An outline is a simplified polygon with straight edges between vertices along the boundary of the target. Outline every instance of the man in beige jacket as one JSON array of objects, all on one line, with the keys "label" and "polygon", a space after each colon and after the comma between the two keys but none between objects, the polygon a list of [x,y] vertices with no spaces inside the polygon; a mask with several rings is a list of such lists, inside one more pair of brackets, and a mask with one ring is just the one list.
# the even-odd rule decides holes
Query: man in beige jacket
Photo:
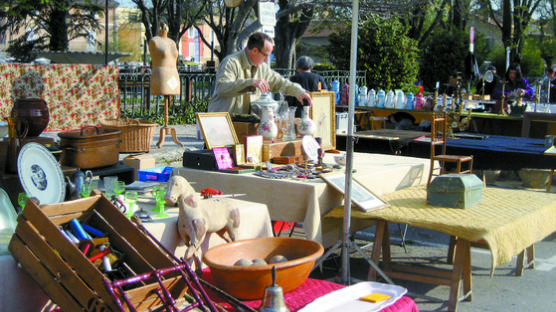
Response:
[{"label": "man in beige jacket", "polygon": [[279,74],[271,69],[267,62],[273,50],[274,46],[272,38],[265,34],[259,32],[250,36],[246,48],[230,55],[225,58],[219,66],[216,76],[216,86],[211,100],[208,106],[208,112],[228,112],[231,114],[246,114],[250,113],[249,106],[251,101],[258,99],[261,95],[270,91],[275,93],[279,92],[298,98],[302,104],[304,99],[309,106],[312,102],[310,96],[299,84],[290,82]]}]

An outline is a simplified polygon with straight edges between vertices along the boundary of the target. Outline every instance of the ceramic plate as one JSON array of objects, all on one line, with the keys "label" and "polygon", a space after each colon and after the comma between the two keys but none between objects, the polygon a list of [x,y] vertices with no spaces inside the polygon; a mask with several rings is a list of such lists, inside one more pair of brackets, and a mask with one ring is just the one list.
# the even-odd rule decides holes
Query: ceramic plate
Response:
[{"label": "ceramic plate", "polygon": [[305,135],[302,139],[302,147],[308,159],[315,162],[318,161],[318,150],[320,147],[318,143],[313,136],[307,135]]},{"label": "ceramic plate", "polygon": [[18,172],[23,189],[28,193],[39,200],[40,205],[62,202],[65,197],[65,183],[63,174],[60,166],[52,154],[41,144],[31,142],[24,145],[21,150],[18,157]]},{"label": "ceramic plate", "polygon": [[[321,297],[312,302],[298,312],[319,312],[334,311],[367,312],[378,311],[393,304],[407,292],[407,289],[399,286],[374,282],[363,282],[337,290]],[[389,299],[376,303],[360,300],[359,298],[377,292],[391,296]]]}]

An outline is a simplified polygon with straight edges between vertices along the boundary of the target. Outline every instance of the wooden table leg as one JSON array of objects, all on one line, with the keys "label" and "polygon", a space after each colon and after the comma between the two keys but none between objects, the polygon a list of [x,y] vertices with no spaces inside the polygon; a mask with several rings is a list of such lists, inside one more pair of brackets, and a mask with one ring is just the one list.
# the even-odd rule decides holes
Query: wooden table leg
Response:
[{"label": "wooden table leg", "polygon": [[[519,253],[517,257],[516,264],[516,268],[515,275],[518,276],[522,276],[523,274],[524,269],[529,268],[529,267],[534,268],[534,256],[535,252],[534,249],[534,245],[531,245]],[[525,264],[525,255],[527,252],[527,261]]]},{"label": "wooden table leg", "polygon": [[[450,292],[448,304],[448,311],[457,311],[457,307],[459,300],[459,291],[466,262],[471,260],[466,260],[466,257],[470,257],[469,256],[470,243],[463,239],[457,239],[455,250],[455,256],[450,284]],[[470,288],[471,286],[471,280],[470,275],[464,278],[469,278],[469,280],[465,281],[464,280],[465,288]],[[470,289],[468,289],[465,295],[468,296],[470,295]],[[469,271],[470,274],[470,268]]]},{"label": "wooden table leg", "polygon": [[[378,221],[375,231],[375,238],[372,249],[371,255],[371,259],[374,263],[378,264],[380,260],[380,256],[383,243],[384,231],[386,225],[386,221]],[[367,279],[370,281],[376,281],[376,277],[377,271],[371,266],[370,266]]]}]

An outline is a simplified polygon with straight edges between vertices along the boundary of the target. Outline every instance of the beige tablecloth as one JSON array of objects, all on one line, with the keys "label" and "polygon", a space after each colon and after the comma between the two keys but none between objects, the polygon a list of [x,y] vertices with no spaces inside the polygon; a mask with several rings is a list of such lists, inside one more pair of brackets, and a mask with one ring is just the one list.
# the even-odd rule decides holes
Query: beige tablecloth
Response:
[{"label": "beige tablecloth", "polygon": [[[352,217],[356,219],[373,218],[398,223],[404,223],[415,226],[439,231],[465,239],[472,242],[483,239],[487,242],[492,254],[492,268],[510,261],[512,257],[531,245],[543,239],[556,230],[556,194],[539,191],[496,188],[484,188],[482,203],[463,209],[430,206],[426,204],[426,190],[424,186],[418,186],[383,195],[382,199],[391,205],[386,208],[366,213],[352,208]],[[343,209],[339,208],[331,211],[327,216],[338,218],[343,217]]]},{"label": "beige tablecloth", "polygon": [[[197,191],[206,188],[216,188],[227,194],[246,194],[242,198],[250,201],[267,204],[271,219],[278,220],[301,222],[307,238],[322,243],[326,248],[332,245],[340,238],[342,227],[341,221],[335,220],[328,220],[331,224],[321,225],[321,217],[336,207],[343,204],[343,195],[320,179],[270,179],[257,176],[252,173],[242,174],[234,174],[185,168],[175,168],[172,174],[184,176]],[[356,171],[353,176],[363,185],[378,195],[394,191],[414,185],[420,185],[427,182],[430,160],[418,158],[378,154],[360,153],[354,153],[353,167]],[[333,157],[338,154],[327,154],[324,162],[334,164]],[[358,225],[354,223],[352,228],[357,229]]]}]

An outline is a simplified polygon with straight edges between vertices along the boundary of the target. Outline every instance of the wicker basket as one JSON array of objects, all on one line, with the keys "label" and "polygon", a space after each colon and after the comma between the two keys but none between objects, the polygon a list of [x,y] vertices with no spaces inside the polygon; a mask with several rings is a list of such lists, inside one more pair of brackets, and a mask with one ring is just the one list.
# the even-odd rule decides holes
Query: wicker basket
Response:
[{"label": "wicker basket", "polygon": [[142,120],[132,119],[124,118],[126,119],[108,119],[101,122],[101,125],[106,128],[117,129],[121,131],[121,139],[122,141],[119,148],[119,152],[124,153],[149,152],[158,124]]}]

